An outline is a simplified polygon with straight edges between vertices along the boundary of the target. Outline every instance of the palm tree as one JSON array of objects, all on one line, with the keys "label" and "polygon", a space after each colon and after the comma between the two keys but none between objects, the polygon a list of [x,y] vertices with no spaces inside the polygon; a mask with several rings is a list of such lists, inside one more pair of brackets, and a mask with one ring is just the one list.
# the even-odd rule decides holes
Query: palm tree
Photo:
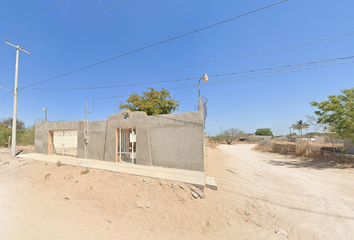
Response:
[{"label": "palm tree", "polygon": [[305,122],[301,120],[297,121],[294,125],[293,123],[291,127],[296,130],[298,130],[300,135],[302,136],[302,131],[303,129],[307,129],[311,126]]}]

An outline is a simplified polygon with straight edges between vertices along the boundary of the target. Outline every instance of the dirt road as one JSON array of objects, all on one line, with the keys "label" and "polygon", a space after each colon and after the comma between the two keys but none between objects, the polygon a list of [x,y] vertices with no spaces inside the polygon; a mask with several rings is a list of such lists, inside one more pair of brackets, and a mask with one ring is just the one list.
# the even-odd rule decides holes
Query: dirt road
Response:
[{"label": "dirt road", "polygon": [[228,156],[225,167],[231,171],[235,172],[235,176],[224,180],[229,183],[230,191],[239,191],[239,198],[243,200],[255,217],[254,222],[264,227],[271,226],[284,229],[289,233],[289,238],[294,239],[354,239],[354,169],[339,165],[333,165],[325,162],[315,161],[280,155],[263,153],[252,151],[250,145],[235,145],[229,146],[223,145],[218,148]]},{"label": "dirt road", "polygon": [[[0,239],[12,240],[23,239],[29,240],[118,239],[245,239],[253,240],[260,239],[322,239],[353,239],[354,225],[354,169],[287,157],[275,154],[262,153],[251,150],[254,145],[223,145],[216,149],[206,149],[206,176],[215,176],[219,191],[204,189],[205,199],[191,197],[191,189],[187,184],[91,169],[88,173],[85,168],[74,167],[64,165],[59,167],[55,164],[18,158],[12,159],[8,149],[0,149]],[[274,233],[278,229],[287,231],[287,236]]]}]

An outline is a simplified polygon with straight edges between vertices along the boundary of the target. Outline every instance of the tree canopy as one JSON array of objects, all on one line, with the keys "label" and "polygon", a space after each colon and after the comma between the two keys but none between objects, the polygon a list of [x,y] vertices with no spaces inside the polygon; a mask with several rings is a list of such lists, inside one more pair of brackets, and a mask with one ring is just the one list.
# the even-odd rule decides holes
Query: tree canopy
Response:
[{"label": "tree canopy", "polygon": [[[12,129],[13,118],[7,117],[9,118],[2,118],[0,122],[0,124],[4,124],[3,125],[8,127],[8,128]],[[21,131],[25,130],[25,123],[23,121],[16,119],[16,127],[17,131]]]},{"label": "tree canopy", "polygon": [[179,109],[179,101],[181,101],[171,97],[169,91],[163,88],[161,91],[156,91],[152,88],[148,87],[149,91],[143,91],[142,97],[136,93],[132,93],[129,97],[125,102],[120,104],[120,109],[128,109],[131,111],[143,111],[147,113],[147,115],[151,115],[168,114]]},{"label": "tree canopy", "polygon": [[221,141],[225,141],[228,143],[226,144],[231,144],[232,142],[238,138],[244,137],[245,135],[246,134],[242,131],[234,128],[230,128],[230,129],[224,131],[224,132],[213,137],[211,137],[211,140],[217,141],[217,142]]},{"label": "tree canopy", "polygon": [[296,121],[296,123],[291,126],[293,129],[298,130],[300,135],[302,136],[302,131],[303,129],[307,129],[311,126],[302,120],[298,120],[300,121]]},{"label": "tree canopy", "polygon": [[327,101],[318,102],[314,101],[310,103],[310,105],[319,109],[315,113],[318,117],[317,121],[318,123],[327,125],[334,131],[343,139],[350,139],[354,144],[354,88],[341,90],[342,94],[336,95],[329,95]]},{"label": "tree canopy", "polygon": [[0,146],[6,146],[8,142],[8,137],[11,136],[11,129],[3,124],[1,122],[0,125]]},{"label": "tree canopy", "polygon": [[266,136],[273,136],[273,134],[271,130],[271,128],[260,128],[256,130],[255,135]]},{"label": "tree canopy", "polygon": [[[12,135],[12,118],[8,117],[10,118],[2,118],[0,122],[0,146],[7,146],[8,142],[8,138]],[[17,123],[16,127],[17,131],[17,136],[16,134],[18,144],[24,143],[25,142],[20,139],[22,138],[23,140],[23,135],[28,135],[23,121],[17,119]],[[27,141],[26,140],[25,145],[32,144],[34,143],[34,127],[32,131],[33,132],[32,136],[27,138],[32,141]]]}]

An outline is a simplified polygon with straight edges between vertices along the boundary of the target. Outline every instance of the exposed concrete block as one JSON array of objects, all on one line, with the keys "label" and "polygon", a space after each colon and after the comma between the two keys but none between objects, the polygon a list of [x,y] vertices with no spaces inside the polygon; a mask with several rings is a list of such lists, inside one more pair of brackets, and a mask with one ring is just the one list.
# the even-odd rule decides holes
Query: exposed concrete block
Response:
[{"label": "exposed concrete block", "polygon": [[[123,112],[109,116],[108,120],[86,122],[81,121],[46,123],[37,123],[35,129],[35,153],[47,154],[51,139],[50,134],[54,131],[77,130],[77,157],[101,160],[110,162],[114,162],[118,161],[117,155],[118,139],[117,132],[119,128],[135,128],[136,132],[136,149],[135,164],[139,165],[163,167],[193,171],[204,172],[204,118],[203,111],[183,113],[167,114],[151,116],[147,116],[145,112],[131,112],[125,109]],[[128,113],[128,118],[123,117],[125,113]],[[204,177],[201,185],[204,186]]]},{"label": "exposed concrete block", "polygon": [[206,178],[206,182],[205,186],[213,190],[217,190],[217,185],[214,177],[208,177]]},{"label": "exposed concrete block", "polygon": [[148,116],[148,121],[151,144],[152,164],[155,166],[169,167],[195,171],[204,171],[204,147],[203,140],[204,120],[202,112],[191,112],[187,113],[182,113]]}]

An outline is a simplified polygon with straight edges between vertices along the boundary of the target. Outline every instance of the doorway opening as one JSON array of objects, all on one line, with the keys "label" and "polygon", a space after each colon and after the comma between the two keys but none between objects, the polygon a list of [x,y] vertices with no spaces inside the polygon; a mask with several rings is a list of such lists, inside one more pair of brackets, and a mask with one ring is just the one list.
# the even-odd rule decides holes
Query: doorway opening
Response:
[{"label": "doorway opening", "polygon": [[136,128],[134,127],[129,127],[125,128],[116,128],[116,162],[127,162],[131,163],[136,164]]}]

